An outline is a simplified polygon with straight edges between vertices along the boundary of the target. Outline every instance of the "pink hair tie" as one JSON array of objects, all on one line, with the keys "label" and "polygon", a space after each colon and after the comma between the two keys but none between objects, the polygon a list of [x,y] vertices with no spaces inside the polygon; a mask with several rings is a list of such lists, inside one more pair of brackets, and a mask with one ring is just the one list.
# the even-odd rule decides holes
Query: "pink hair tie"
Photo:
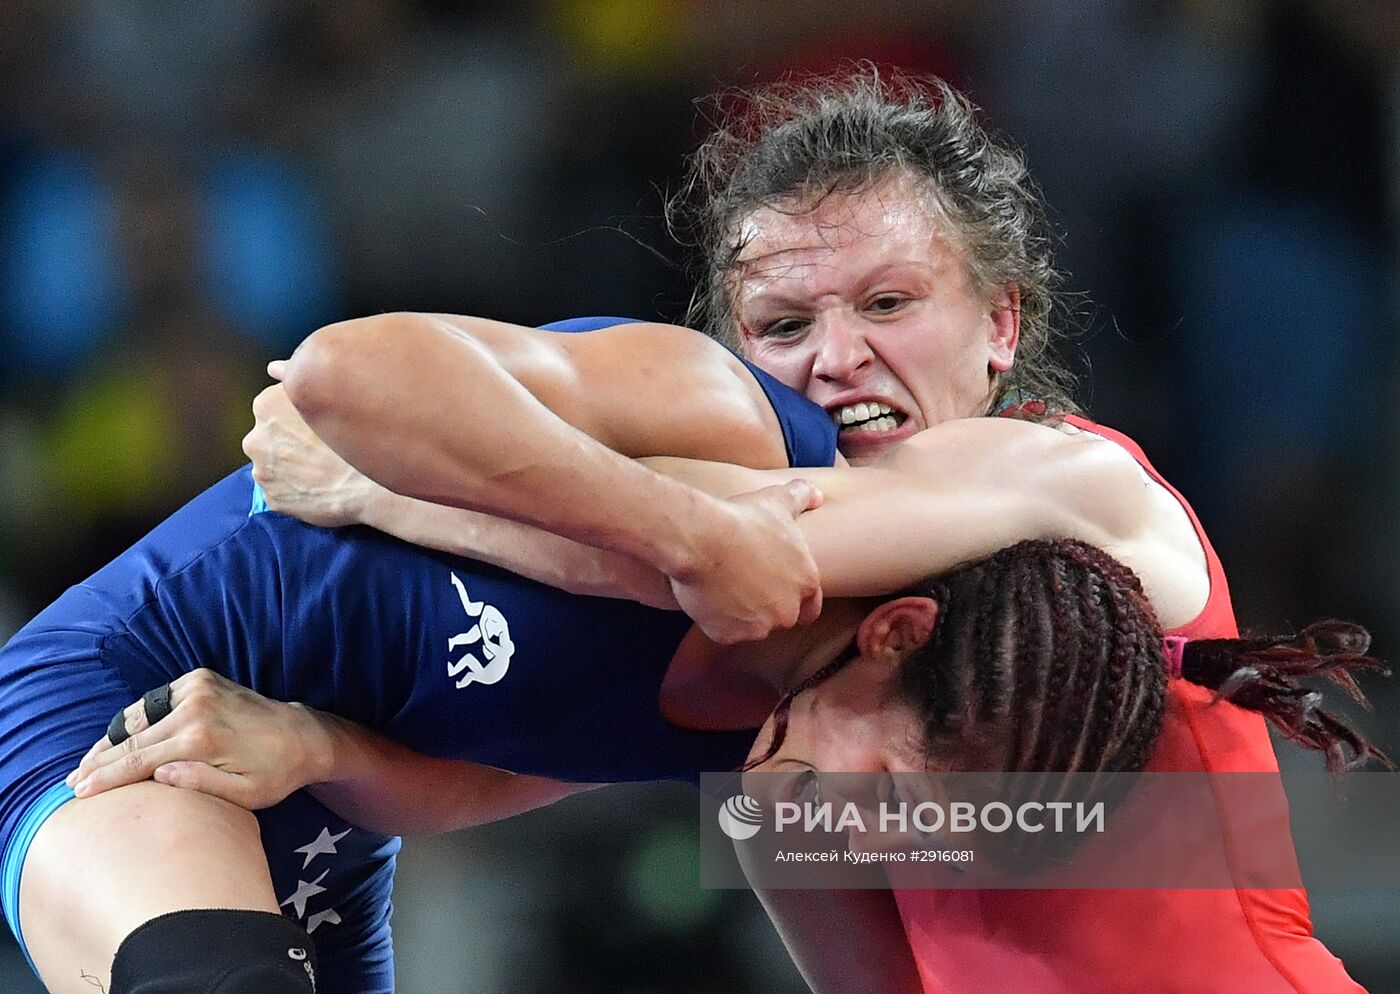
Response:
[{"label": "pink hair tie", "polygon": [[1182,670],[1184,649],[1189,639],[1181,636],[1163,636],[1163,650],[1169,679],[1183,678]]}]

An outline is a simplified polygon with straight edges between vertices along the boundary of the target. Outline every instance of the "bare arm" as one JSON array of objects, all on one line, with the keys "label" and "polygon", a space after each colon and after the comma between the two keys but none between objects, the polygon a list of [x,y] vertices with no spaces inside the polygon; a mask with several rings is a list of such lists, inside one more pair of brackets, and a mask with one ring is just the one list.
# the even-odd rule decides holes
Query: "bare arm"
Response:
[{"label": "bare arm", "polygon": [[257,424],[243,440],[243,449],[253,463],[253,479],[261,486],[268,508],[318,526],[331,528],[362,523],[416,545],[481,560],[571,593],[622,598],[673,610],[677,606],[666,577],[632,558],[580,544],[529,525],[473,511],[434,504],[395,494],[354,469],[315,435],[286,396],[284,388],[277,383],[261,392],[252,405]]},{"label": "bare arm", "polygon": [[814,569],[790,518],[817,501],[810,488],[789,491],[786,516],[756,503],[739,507],[652,472],[625,457],[666,452],[780,466],[785,458],[775,417],[742,363],[697,333],[664,326],[630,325],[584,335],[558,335],[473,319],[428,315],[387,315],[323,328],[308,339],[285,366],[286,393],[319,437],[370,478],[405,496],[484,511],[549,529],[565,538],[627,555],[668,575],[681,605],[724,640],[755,637],[815,615],[820,594]]},{"label": "bare arm", "polygon": [[[824,491],[824,505],[798,520],[818,564],[826,596],[862,596],[892,593],[1026,538],[1076,538],[1106,549],[1138,573],[1165,626],[1183,623],[1197,615],[1208,594],[1208,581],[1197,537],[1175,501],[1143,475],[1133,459],[1112,443],[1066,435],[1046,427],[1017,421],[984,418],[947,422],[921,433],[876,465],[851,469],[802,471]],[[651,467],[720,496],[784,479],[789,471],[758,472],[738,467],[684,460],[650,459]]]},{"label": "bare arm", "polygon": [[363,829],[391,834],[434,834],[505,818],[584,790],[589,786],[518,775],[478,764],[424,756],[351,722],[301,705],[271,700],[231,682],[205,668],[181,676],[171,684],[172,713],[151,727],[139,700],[127,709],[127,724],[133,735],[115,747],[103,736],[68,780],[82,798],[146,779],[212,794],[249,810],[265,809],[305,786],[330,809]]},{"label": "bare arm", "polygon": [[753,848],[746,842],[735,842],[735,852],[739,862],[792,959],[813,994],[865,994],[868,990],[887,994],[922,994],[923,989],[893,894],[887,890],[764,889],[756,884],[763,874],[761,862],[770,858],[765,847]]},{"label": "bare arm", "polygon": [[436,834],[506,818],[553,802],[593,786],[520,775],[474,763],[425,757],[347,720],[321,712],[313,712],[317,730],[313,755],[318,756],[319,770],[308,787],[313,796],[343,818],[369,830],[392,834]]}]

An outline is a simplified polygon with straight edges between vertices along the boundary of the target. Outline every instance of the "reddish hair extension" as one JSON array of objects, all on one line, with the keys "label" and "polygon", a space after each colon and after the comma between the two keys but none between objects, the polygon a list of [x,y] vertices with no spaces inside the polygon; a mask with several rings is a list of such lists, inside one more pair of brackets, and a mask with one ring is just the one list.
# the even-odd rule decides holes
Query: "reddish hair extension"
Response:
[{"label": "reddish hair extension", "polygon": [[1333,772],[1358,768],[1370,757],[1395,770],[1395,763],[1346,722],[1321,706],[1322,692],[1303,686],[1302,679],[1319,676],[1339,685],[1355,702],[1370,708],[1352,673],[1368,669],[1388,676],[1391,670],[1381,661],[1366,655],[1371,639],[1366,629],[1348,622],[1326,620],[1313,623],[1294,636],[1192,641],[1185,645],[1182,661],[1184,678],[1216,691],[1216,697],[1260,713],[1291,742],[1324,752],[1328,769]]}]

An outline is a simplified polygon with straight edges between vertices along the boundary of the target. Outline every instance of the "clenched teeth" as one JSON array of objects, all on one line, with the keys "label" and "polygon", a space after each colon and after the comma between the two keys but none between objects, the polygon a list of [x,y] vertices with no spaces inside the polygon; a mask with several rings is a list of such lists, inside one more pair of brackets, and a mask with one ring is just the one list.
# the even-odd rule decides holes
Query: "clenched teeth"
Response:
[{"label": "clenched teeth", "polygon": [[898,423],[894,417],[885,416],[844,429],[850,431],[864,432],[891,431],[897,427]]},{"label": "clenched teeth", "polygon": [[881,417],[894,414],[892,407],[885,404],[874,402],[870,403],[863,402],[839,408],[832,413],[833,422],[840,426],[847,426],[876,419],[885,420]]}]

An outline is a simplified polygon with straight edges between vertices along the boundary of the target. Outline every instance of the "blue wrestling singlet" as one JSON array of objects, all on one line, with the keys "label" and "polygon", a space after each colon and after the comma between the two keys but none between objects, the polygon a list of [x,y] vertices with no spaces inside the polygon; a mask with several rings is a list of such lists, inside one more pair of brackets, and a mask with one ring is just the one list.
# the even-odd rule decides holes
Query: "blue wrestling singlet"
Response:
[{"label": "blue wrestling singlet", "polygon": [[[273,699],[301,702],[363,724],[425,754],[482,763],[516,772],[582,782],[694,778],[699,771],[733,769],[745,756],[752,734],[699,732],[669,725],[659,713],[659,687],[674,651],[691,624],[685,616],[618,600],[573,596],[477,562],[411,546],[367,528],[319,529],[275,513],[255,513],[255,489],[246,466],[190,502],[108,566],[61,596],[0,650],[0,898],[17,937],[19,879],[27,844],[49,813],[72,796],[61,781],[105,730],[112,715],[147,690],[204,666]],[[325,990],[367,992],[393,989],[388,903],[398,839],[358,830],[301,791],[257,815],[282,910],[316,936]],[[822,409],[760,374],[798,465],[831,465],[835,451],[835,427]]]}]

